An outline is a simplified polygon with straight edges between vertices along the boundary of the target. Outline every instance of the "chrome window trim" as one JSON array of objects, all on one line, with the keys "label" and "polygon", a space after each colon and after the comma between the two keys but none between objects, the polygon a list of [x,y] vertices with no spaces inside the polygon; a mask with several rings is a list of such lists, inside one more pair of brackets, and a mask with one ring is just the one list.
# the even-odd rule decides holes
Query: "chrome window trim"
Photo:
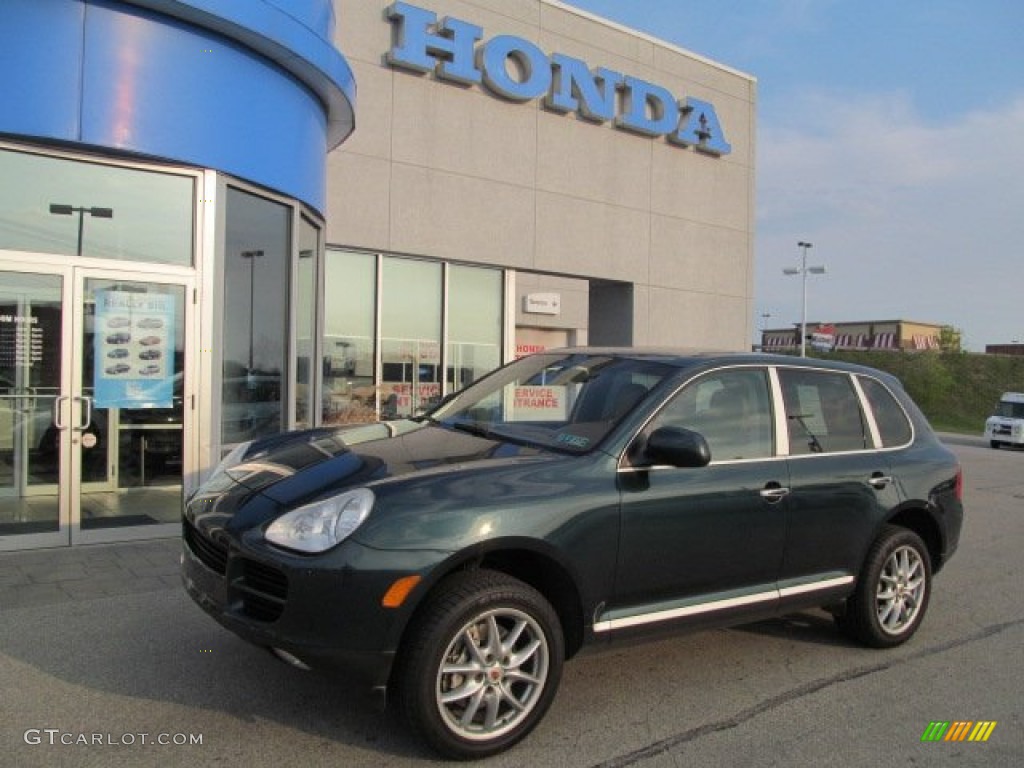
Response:
[{"label": "chrome window trim", "polygon": [[[726,364],[703,370],[687,378],[663,398],[661,406],[644,421],[627,441],[619,457],[617,472],[626,472],[649,471],[656,469],[679,469],[675,467],[665,467],[661,465],[639,467],[635,467],[625,464],[630,448],[647,428],[660,414],[669,402],[694,381],[705,376],[723,371],[755,369],[768,370],[772,365],[762,362],[751,362],[749,363]],[[708,466],[764,461],[779,458],[776,442],[774,455],[746,459],[712,460]],[[777,410],[773,391],[769,382],[769,400],[772,404],[773,410]]]},{"label": "chrome window trim", "polygon": [[[885,390],[898,406],[910,428],[910,436],[909,440],[898,445],[890,446],[884,446],[879,450],[887,450],[891,451],[905,448],[914,444],[917,438],[917,431],[914,419],[909,414],[900,399],[886,383],[886,382],[879,378],[865,373],[855,373],[854,378],[859,386],[861,377],[872,380]],[[882,446],[882,441],[879,432],[879,445]],[[873,409],[869,409],[873,418],[874,416]],[[865,400],[867,400],[866,393]]]},{"label": "chrome window trim", "polygon": [[882,448],[882,443],[874,412],[869,403],[860,383],[860,377],[856,375],[852,375],[851,377],[855,391],[859,400],[862,412],[865,416],[872,440],[872,444],[876,450]]},{"label": "chrome window trim", "polygon": [[[869,424],[869,429],[874,443],[873,447],[853,450],[791,455],[786,454],[791,459],[846,455],[898,450],[913,444],[916,438],[916,431],[913,419],[910,418],[898,397],[893,394],[891,389],[880,378],[864,373],[817,366],[800,366],[776,364],[771,367],[776,370],[774,374],[777,378],[777,369],[808,371],[841,375],[849,378],[857,396],[863,413]],[[882,446],[873,411],[860,385],[859,379],[863,376],[876,382],[886,390],[900,408],[910,427],[911,437],[909,441],[898,446]],[[784,410],[784,401],[780,385],[778,405]],[[788,451],[788,427],[784,432]]]},{"label": "chrome window trim", "polygon": [[[745,459],[729,459],[717,461],[713,461],[706,466],[725,466],[782,461],[792,457],[775,455],[769,456]],[[681,468],[670,465],[628,466],[620,465],[616,470],[616,474],[627,474],[657,471],[676,470]]]},{"label": "chrome window trim", "polygon": [[778,366],[772,365],[767,368],[771,391],[775,437],[776,455],[789,458],[790,453],[789,433],[784,398],[782,392],[781,383],[778,373]]},{"label": "chrome window trim", "polygon": [[[883,380],[868,373],[810,365],[789,365],[782,363],[751,362],[749,363],[726,364],[703,370],[682,382],[664,398],[662,406],[650,416],[644,422],[627,441],[618,461],[617,473],[627,474],[639,472],[660,471],[679,468],[661,465],[634,467],[625,463],[631,447],[652,421],[656,419],[669,401],[678,395],[680,391],[701,377],[723,371],[759,368],[766,370],[769,383],[769,397],[772,409],[774,436],[774,455],[747,459],[714,460],[707,466],[718,466],[786,459],[804,459],[825,456],[837,456],[875,452],[891,452],[911,446],[916,440],[916,426],[900,400]],[[848,377],[851,381],[867,423],[873,445],[862,449],[811,454],[791,455],[786,412],[779,371],[783,369],[835,374]],[[884,446],[881,438],[874,412],[860,382],[861,377],[872,380],[884,388],[897,404],[910,427],[910,440],[897,446]]]}]

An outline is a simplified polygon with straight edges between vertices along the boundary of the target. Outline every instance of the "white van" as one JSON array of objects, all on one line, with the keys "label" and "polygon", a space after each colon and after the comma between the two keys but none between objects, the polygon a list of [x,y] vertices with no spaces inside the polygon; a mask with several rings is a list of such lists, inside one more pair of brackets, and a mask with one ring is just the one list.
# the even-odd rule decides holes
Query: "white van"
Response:
[{"label": "white van", "polygon": [[1014,392],[1006,392],[1001,397],[994,414],[986,420],[985,429],[985,436],[990,442],[991,447],[997,449],[1004,445],[1013,446],[1024,445],[1024,393]]}]

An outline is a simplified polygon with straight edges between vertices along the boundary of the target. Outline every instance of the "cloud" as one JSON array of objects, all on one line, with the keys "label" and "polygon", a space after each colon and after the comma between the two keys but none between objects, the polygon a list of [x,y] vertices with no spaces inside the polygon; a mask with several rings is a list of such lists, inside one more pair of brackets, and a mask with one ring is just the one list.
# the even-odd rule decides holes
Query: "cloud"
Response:
[{"label": "cloud", "polygon": [[817,91],[789,103],[785,114],[762,118],[758,141],[758,307],[779,318],[778,325],[799,321],[799,289],[793,280],[781,278],[781,269],[798,259],[797,240],[813,241],[812,258],[827,265],[830,275],[813,279],[809,320],[907,319],[954,325],[964,330],[968,346],[975,349],[1011,338],[1024,338],[1024,311],[1017,300],[1006,295],[1007,281],[1019,277],[1024,234],[1024,92],[995,110],[966,112],[941,121],[927,121],[915,112],[906,93],[848,96]]}]

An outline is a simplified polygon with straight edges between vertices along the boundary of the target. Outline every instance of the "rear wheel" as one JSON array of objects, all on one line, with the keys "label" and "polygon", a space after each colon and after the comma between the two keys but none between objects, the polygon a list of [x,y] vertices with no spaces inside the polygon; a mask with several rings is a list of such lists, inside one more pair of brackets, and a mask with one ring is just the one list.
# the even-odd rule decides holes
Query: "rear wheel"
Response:
[{"label": "rear wheel", "polygon": [[558,616],[541,594],[528,585],[504,574],[486,570],[458,573],[441,584],[410,628],[395,671],[395,690],[398,706],[407,722],[433,748],[446,757],[458,759],[482,758],[503,751],[525,737],[542,719],[555,696],[563,665],[564,641]]},{"label": "rear wheel", "polygon": [[918,628],[926,612],[931,590],[931,566],[929,553],[920,537],[912,531],[894,526],[886,526],[871,548],[864,563],[855,592],[848,600],[845,612],[836,618],[840,628],[852,638],[868,646],[883,648],[896,646],[908,640]]}]

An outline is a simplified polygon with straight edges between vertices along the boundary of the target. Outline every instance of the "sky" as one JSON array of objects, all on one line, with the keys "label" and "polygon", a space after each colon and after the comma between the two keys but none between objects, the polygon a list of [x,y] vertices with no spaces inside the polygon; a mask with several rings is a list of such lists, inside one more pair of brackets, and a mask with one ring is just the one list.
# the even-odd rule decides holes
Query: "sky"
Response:
[{"label": "sky", "polygon": [[985,344],[1024,342],[1024,2],[1017,0],[799,0],[565,0],[570,4],[757,77],[755,340],[763,327],[787,328],[801,321],[802,278],[783,275],[783,269],[800,266],[800,241],[810,242],[808,265],[826,267],[826,275],[807,275],[808,323],[905,319],[959,328],[965,350],[984,351]]}]

